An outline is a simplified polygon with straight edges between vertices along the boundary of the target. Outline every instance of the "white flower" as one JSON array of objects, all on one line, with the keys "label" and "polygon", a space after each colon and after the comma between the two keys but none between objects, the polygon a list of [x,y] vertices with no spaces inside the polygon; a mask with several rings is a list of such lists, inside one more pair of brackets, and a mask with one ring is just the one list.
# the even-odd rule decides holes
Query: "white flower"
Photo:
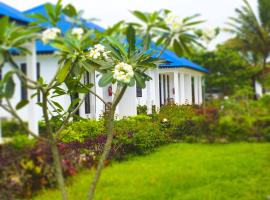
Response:
[{"label": "white flower", "polygon": [[43,42],[43,43],[47,43],[51,40],[57,39],[56,38],[60,33],[61,35],[61,30],[57,28],[49,28],[47,29],[46,30],[42,32],[42,36],[41,38]]},{"label": "white flower", "polygon": [[104,46],[100,44],[96,44],[95,46],[94,44],[94,47],[97,51],[102,52],[106,51],[105,50],[105,47]]},{"label": "white flower", "polygon": [[230,98],[228,96],[224,96],[224,100],[228,100]]},{"label": "white flower", "polygon": [[161,121],[165,123],[169,121],[165,118]]},{"label": "white flower", "polygon": [[103,52],[103,54],[102,54],[105,60],[108,60],[109,58],[108,54],[112,51],[105,51],[107,52]]},{"label": "white flower", "polygon": [[129,83],[131,79],[134,75],[134,72],[132,66],[126,63],[122,62],[118,64],[115,67],[113,78],[117,80],[118,81],[126,83]]},{"label": "white flower", "polygon": [[71,34],[77,36],[79,40],[80,39],[81,39],[84,32],[85,31],[81,28],[75,27],[77,28],[73,28],[71,32]]},{"label": "white flower", "polygon": [[216,34],[216,30],[211,28],[205,28],[203,32],[202,39],[207,43],[208,43],[213,39],[215,38]]},{"label": "white flower", "polygon": [[101,55],[100,52],[95,49],[91,49],[89,54],[89,58],[90,57],[94,59],[98,59],[100,56]]},{"label": "white flower", "polygon": [[177,32],[181,30],[183,26],[183,21],[177,16],[170,14],[172,15],[168,15],[165,19],[165,22],[170,29],[174,32]]}]

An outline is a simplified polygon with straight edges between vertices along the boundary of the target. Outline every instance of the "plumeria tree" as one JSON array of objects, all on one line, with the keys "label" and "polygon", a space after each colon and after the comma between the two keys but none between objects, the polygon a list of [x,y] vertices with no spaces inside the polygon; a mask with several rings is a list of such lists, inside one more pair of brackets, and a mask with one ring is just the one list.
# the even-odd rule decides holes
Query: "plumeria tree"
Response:
[{"label": "plumeria tree", "polygon": [[[78,98],[74,99],[67,108],[63,108],[55,99],[60,96],[67,95],[71,95],[75,93],[88,93],[92,85],[83,85],[81,82],[81,77],[85,70],[80,66],[85,64],[81,62],[81,55],[86,53],[83,51],[89,46],[91,41],[86,33],[82,38],[84,29],[73,29],[64,34],[59,28],[53,27],[42,31],[41,27],[37,26],[22,26],[10,21],[7,17],[3,17],[0,21],[1,26],[0,37],[0,71],[9,64],[10,68],[4,75],[0,82],[0,107],[12,115],[32,137],[48,142],[50,144],[54,165],[56,177],[63,199],[67,199],[67,197],[61,165],[61,159],[58,150],[56,138],[76,113],[85,98]],[[69,59],[59,61],[57,71],[51,80],[47,82],[41,77],[37,80],[32,80],[21,71],[14,59],[14,54],[26,55],[32,53],[26,47],[30,42],[34,42],[37,38],[47,44],[59,40],[65,49],[69,49],[73,54],[62,51],[58,52],[61,54],[65,53],[69,55]],[[39,136],[27,127],[23,120],[19,115],[18,111],[29,103],[38,93],[42,95],[42,100],[36,105],[42,107],[42,113],[46,126],[46,134],[43,136]],[[15,75],[20,80],[25,88],[32,90],[34,94],[27,100],[23,100],[14,105],[11,102],[16,86],[14,82]],[[60,13],[70,7],[63,7],[60,2],[54,7],[47,5],[48,21],[55,25],[59,17]],[[62,121],[61,126],[53,133],[51,119],[56,119]],[[68,87],[62,87],[65,83]]]},{"label": "plumeria tree", "polygon": [[150,48],[151,42],[156,42],[156,45],[160,45],[163,47],[159,53],[159,57],[167,48],[172,49],[179,56],[187,55],[190,54],[192,48],[197,47],[203,47],[203,45],[199,42],[201,38],[202,34],[197,34],[201,31],[197,26],[205,21],[198,19],[200,15],[196,14],[182,19],[178,16],[174,14],[169,10],[163,10],[157,11],[151,13],[138,11],[139,10],[132,11],[132,14],[139,19],[141,23],[134,23],[140,32],[144,42],[146,48]]},{"label": "plumeria tree", "polygon": [[[61,160],[57,146],[57,137],[76,113],[80,106],[83,102],[85,98],[77,98],[72,100],[68,108],[63,108],[54,98],[66,95],[74,96],[77,92],[85,94],[90,92],[105,104],[107,112],[104,114],[107,139],[89,194],[89,199],[92,199],[98,181],[106,159],[110,151],[113,138],[114,117],[116,108],[127,88],[136,84],[143,88],[145,84],[151,78],[145,73],[148,69],[157,67],[161,62],[159,59],[153,57],[154,52],[151,51],[145,52],[141,45],[137,46],[134,27],[130,26],[125,31],[126,39],[123,41],[119,41],[113,37],[102,37],[86,27],[74,20],[74,24],[71,29],[64,33],[61,30],[57,25],[63,13],[71,18],[75,18],[79,15],[74,7],[70,5],[63,7],[60,1],[54,6],[47,4],[46,7],[47,17],[37,14],[31,15],[36,20],[32,23],[33,27],[22,27],[8,21],[8,17],[1,20],[1,44],[0,48],[1,68],[7,63],[11,64],[11,69],[4,76],[0,83],[1,107],[8,112],[21,123],[21,124],[32,136],[50,142],[53,157],[56,176],[62,195],[62,199],[68,199],[65,186],[61,165]],[[51,80],[47,82],[41,77],[37,80],[30,80],[20,69],[13,57],[13,50],[24,55],[29,53],[25,46],[34,39],[40,39],[44,44],[48,44],[58,49],[56,53],[59,59],[59,63],[57,71]],[[46,132],[45,137],[39,136],[28,128],[18,114],[18,110],[27,105],[29,101],[24,99],[15,106],[11,105],[11,99],[14,95],[15,85],[13,80],[16,75],[23,83],[26,88],[34,90],[36,94],[40,92],[43,100],[36,106],[41,106],[46,127]],[[107,102],[92,90],[93,83],[86,85],[81,82],[82,78],[86,72],[98,71],[101,75],[99,86],[101,87],[111,84],[117,85],[112,102]],[[51,121],[53,119],[62,120],[61,127],[53,133]],[[50,28],[45,29],[39,24],[50,23]],[[104,36],[109,33],[105,31]],[[31,98],[35,98],[34,94]]]},{"label": "plumeria tree", "polygon": [[[16,108],[19,109],[28,104],[28,101],[19,102],[15,108],[11,105],[10,100],[13,96],[15,85],[13,79],[15,75],[21,80],[28,89],[35,90],[36,93],[40,92],[42,96],[42,100],[38,105],[42,107],[43,114],[46,125],[46,136],[41,138],[50,142],[53,156],[57,180],[62,194],[62,199],[67,199],[63,175],[61,167],[61,159],[57,147],[57,137],[76,113],[80,106],[83,102],[85,98],[79,98],[77,94],[85,94],[90,93],[103,102],[106,109],[104,116],[105,130],[107,135],[107,139],[94,176],[89,192],[88,199],[93,199],[95,190],[103,169],[105,160],[107,159],[110,152],[113,140],[115,111],[124,94],[128,87],[132,87],[136,85],[142,88],[146,87],[146,82],[151,79],[147,74],[148,70],[156,68],[165,61],[158,59],[167,48],[173,48],[178,55],[182,55],[188,52],[189,47],[201,44],[196,40],[200,37],[195,32],[195,25],[200,24],[202,20],[195,20],[198,15],[181,19],[172,15],[170,11],[164,10],[152,13],[142,13],[134,10],[133,14],[143,21],[145,25],[141,24],[120,22],[102,33],[89,29],[80,17],[80,13],[72,5],[62,6],[61,0],[54,6],[47,4],[46,7],[47,17],[36,13],[31,16],[35,19],[33,23],[33,27],[21,27],[6,22],[2,24],[0,33],[5,38],[11,33],[12,37],[16,36],[15,32],[20,32],[21,36],[19,39],[22,41],[17,44],[18,38],[13,38],[6,39],[0,41],[0,58],[9,58],[0,60],[3,67],[6,62],[11,63],[12,69],[6,73],[0,84],[1,99],[6,100],[1,102],[1,107],[13,115],[27,129],[17,112]],[[59,60],[58,65],[57,72],[49,82],[45,82],[43,78],[39,78],[39,80],[31,80],[21,72],[13,58],[11,50],[16,49],[21,53],[29,53],[23,46],[35,38],[40,39],[43,43],[48,44],[57,49],[56,54]],[[81,80],[86,72],[94,73],[93,71],[100,73],[99,87],[104,87],[108,85],[115,85],[112,102],[108,102],[97,94],[93,88],[94,83],[84,85]],[[72,24],[71,29],[63,33],[58,26],[58,23],[64,13]],[[65,95],[69,95],[73,98],[68,108],[63,108],[54,98]],[[60,128],[54,132],[52,130],[51,119],[55,119],[63,121]],[[157,45],[163,46],[157,57],[153,56],[158,53],[151,50],[151,44],[154,40]],[[50,28],[45,28],[39,25],[48,24]],[[31,135],[37,138],[36,134],[28,130]],[[6,42],[8,41],[14,41],[7,45]],[[20,27],[20,31],[16,30]]]}]

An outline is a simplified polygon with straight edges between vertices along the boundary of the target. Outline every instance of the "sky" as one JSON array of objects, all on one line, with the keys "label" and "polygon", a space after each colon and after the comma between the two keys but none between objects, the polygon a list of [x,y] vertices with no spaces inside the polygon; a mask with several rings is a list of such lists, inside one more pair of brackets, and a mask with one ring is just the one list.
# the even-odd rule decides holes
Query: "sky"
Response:
[{"label": "sky", "polygon": [[[96,18],[100,20],[95,22],[105,28],[121,20],[132,21],[136,19],[130,14],[130,10],[153,11],[161,9],[168,9],[172,10],[174,14],[180,17],[186,17],[198,13],[202,14],[200,18],[207,21],[202,25],[202,28],[209,28],[217,27],[224,28],[229,17],[235,15],[235,8],[239,8],[243,4],[243,0],[63,0],[63,4],[71,3],[78,9],[84,11],[84,18]],[[1,0],[5,3],[22,11],[47,2],[56,3],[56,0]],[[216,44],[223,42],[231,36],[227,33],[221,33],[210,46],[210,48],[214,48]],[[248,0],[254,9],[257,7],[256,0]]]}]

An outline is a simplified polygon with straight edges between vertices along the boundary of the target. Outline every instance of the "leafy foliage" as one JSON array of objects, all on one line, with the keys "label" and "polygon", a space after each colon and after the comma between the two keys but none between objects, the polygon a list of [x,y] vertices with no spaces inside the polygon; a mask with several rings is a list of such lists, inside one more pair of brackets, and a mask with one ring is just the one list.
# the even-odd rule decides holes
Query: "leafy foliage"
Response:
[{"label": "leafy foliage", "polygon": [[201,64],[199,65],[205,66],[209,69],[210,73],[206,74],[205,78],[206,90],[208,92],[212,92],[217,91],[224,96],[229,96],[235,94],[238,90],[252,86],[252,78],[257,72],[257,70],[249,65],[242,57],[237,51],[227,48],[223,46],[219,46],[215,51],[207,52],[196,53],[192,58],[195,62]]},{"label": "leafy foliage", "polygon": [[191,53],[191,49],[196,46],[203,46],[197,41],[201,38],[197,33],[198,29],[195,27],[205,21],[196,19],[201,15],[197,14],[181,19],[177,19],[177,21],[173,22],[179,28],[175,29],[171,28],[171,24],[166,22],[166,19],[173,17],[171,11],[165,10],[155,11],[151,13],[135,10],[131,13],[140,20],[142,24],[135,24],[140,34],[143,39],[143,43],[146,50],[151,46],[151,42],[156,41],[156,44],[164,46],[164,49],[162,51],[168,48],[173,49],[175,53],[179,56],[187,55]]}]

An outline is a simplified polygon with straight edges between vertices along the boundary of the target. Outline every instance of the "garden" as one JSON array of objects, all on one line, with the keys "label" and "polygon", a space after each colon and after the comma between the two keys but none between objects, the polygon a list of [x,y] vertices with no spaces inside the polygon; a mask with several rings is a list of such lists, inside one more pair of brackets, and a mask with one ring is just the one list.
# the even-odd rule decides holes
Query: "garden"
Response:
[{"label": "garden", "polygon": [[[198,14],[181,19],[165,9],[149,13],[136,10],[131,12],[139,22],[128,22],[122,21],[103,31],[90,29],[78,10],[71,4],[64,5],[60,0],[55,5],[45,4],[45,15],[39,14],[26,15],[33,20],[27,25],[15,22],[7,17],[1,17],[0,44],[0,108],[13,118],[0,121],[5,140],[0,146],[0,199],[6,200],[21,199],[47,200],[52,199],[182,199],[270,199],[270,111],[269,78],[270,32],[269,1],[258,0],[258,19],[247,0],[243,0],[244,6],[236,11],[237,17],[230,18],[230,27],[226,31],[232,33],[233,37],[210,51],[206,47],[222,30],[216,27],[210,31],[204,31],[197,27],[204,22]],[[178,56],[184,56],[208,68],[209,73],[205,75],[203,83],[203,98],[201,103],[190,103],[178,104],[172,101],[157,105],[137,105],[137,116],[117,117],[119,104],[130,88],[144,89],[152,78],[149,72],[168,62],[161,57],[166,50],[171,50]],[[16,61],[16,56],[28,56],[32,54],[27,47],[34,39],[57,50],[54,55],[58,57],[56,74],[48,80],[42,77],[34,79],[26,75]],[[99,101],[105,109],[97,119],[88,119],[77,114],[90,94]],[[23,120],[20,111],[28,106],[37,107],[41,110],[42,118],[38,123],[38,132],[33,131],[31,122]],[[21,91],[27,89],[27,97],[14,104],[17,79],[22,84]],[[110,100],[103,97],[96,89],[111,87],[112,96]],[[72,26],[64,32],[58,27],[64,16]],[[64,96],[70,99],[69,106],[62,106],[58,98]],[[98,72],[94,76],[97,80],[85,82],[85,75],[94,72]],[[195,91],[191,89],[190,94],[194,96]],[[262,89],[258,94],[259,85]],[[196,83],[191,81],[191,87]],[[163,48],[154,48],[155,45]]]}]

